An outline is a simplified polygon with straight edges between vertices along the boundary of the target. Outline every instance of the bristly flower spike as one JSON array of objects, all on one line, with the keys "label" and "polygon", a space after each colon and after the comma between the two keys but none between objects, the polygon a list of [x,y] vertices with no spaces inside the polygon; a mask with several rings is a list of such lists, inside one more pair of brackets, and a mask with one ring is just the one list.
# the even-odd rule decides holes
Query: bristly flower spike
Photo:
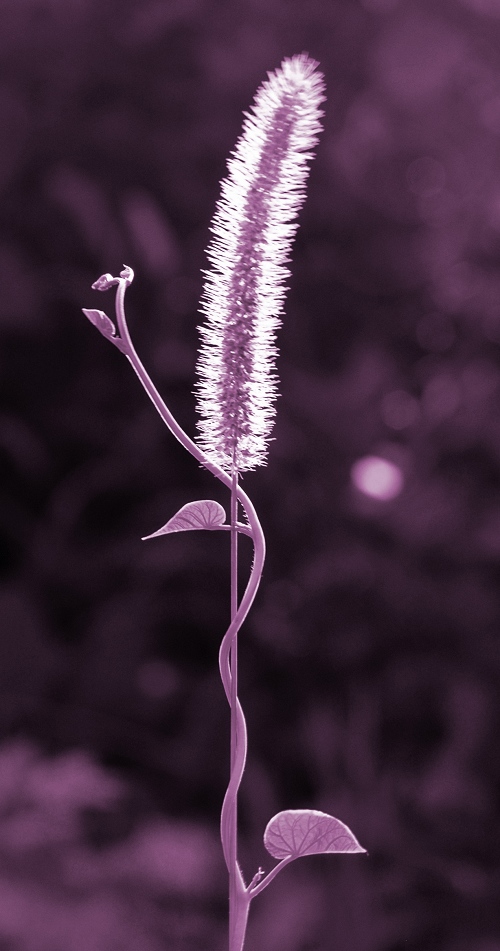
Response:
[{"label": "bristly flower spike", "polygon": [[223,182],[211,229],[213,237],[206,252],[212,269],[206,271],[201,308],[206,320],[200,328],[201,344],[197,366],[198,380],[196,387],[200,446],[211,459],[227,472],[243,472],[265,463],[275,412],[274,404],[277,393],[275,337],[283,307],[291,246],[297,228],[296,217],[305,197],[305,183],[320,128],[321,104],[324,100],[324,82],[317,63],[304,53],[284,60],[258,90],[251,111],[245,114],[242,134],[228,163],[228,176]]}]

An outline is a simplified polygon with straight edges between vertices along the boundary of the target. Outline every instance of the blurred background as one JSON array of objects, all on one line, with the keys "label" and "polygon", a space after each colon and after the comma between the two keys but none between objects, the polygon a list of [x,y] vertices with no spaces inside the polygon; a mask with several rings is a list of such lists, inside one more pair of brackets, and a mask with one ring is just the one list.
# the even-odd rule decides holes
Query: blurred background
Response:
[{"label": "blurred background", "polygon": [[[252,906],[247,951],[500,951],[499,869],[500,359],[500,4],[495,0],[10,0],[0,1],[0,620],[0,949],[10,951],[220,951],[226,946],[226,881],[217,832],[228,769],[228,712],[217,670],[218,647],[228,619],[228,539],[225,533],[190,533],[141,542],[192,498],[229,499],[165,430],[126,361],[82,316],[81,306],[113,310],[113,294],[97,295],[89,287],[101,273],[131,265],[137,274],[127,302],[136,347],[170,407],[190,434],[196,432],[193,391],[204,253],[221,177],[256,88],[283,57],[306,51],[320,62],[327,83],[326,115],[297,239],[280,348],[281,394],[269,465],[244,478],[267,533],[268,555],[261,591],[240,639],[240,683],[251,743],[241,798],[241,855],[245,876],[274,864],[261,845],[265,824],[280,809],[310,807],[331,813],[350,825],[370,856],[311,857],[294,864]],[[250,560],[249,542],[242,538],[242,580]]]}]

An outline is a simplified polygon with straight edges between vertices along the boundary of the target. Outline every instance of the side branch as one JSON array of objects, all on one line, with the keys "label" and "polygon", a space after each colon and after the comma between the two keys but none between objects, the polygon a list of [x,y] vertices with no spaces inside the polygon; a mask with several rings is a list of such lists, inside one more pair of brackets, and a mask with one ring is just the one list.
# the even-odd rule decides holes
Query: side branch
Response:
[{"label": "side branch", "polygon": [[[231,621],[222,641],[219,656],[220,674],[232,715],[232,751],[231,774],[221,813],[221,837],[224,856],[229,871],[232,893],[230,904],[230,946],[233,951],[240,951],[243,945],[249,902],[256,890],[247,889],[237,861],[235,819],[237,795],[244,771],[247,752],[247,734],[244,714],[236,692],[236,670],[233,678],[231,667],[231,650],[236,651],[236,636],[251,607],[260,583],[265,556],[265,540],[261,525],[252,502],[234,476],[229,474],[211,460],[185,432],[169,410],[138,356],[129,334],[124,305],[125,292],[134,277],[131,269],[125,268],[117,279],[106,274],[93,285],[95,289],[106,290],[113,285],[117,285],[115,303],[118,337],[111,321],[102,312],[87,312],[88,316],[108,339],[124,353],[164,423],[172,434],[197,461],[209,471],[231,491],[232,503],[231,526],[215,526],[233,532],[232,545],[236,552],[236,539],[239,532],[249,535],[253,540],[254,558],[246,588],[239,606],[234,588]],[[248,524],[237,522],[237,499],[242,505]]]},{"label": "side branch", "polygon": [[293,860],[293,856],[290,855],[281,860],[258,884],[249,887],[248,892],[250,899],[252,899],[266,888],[282,869]]},{"label": "side branch", "polygon": [[[172,434],[197,461],[217,478],[231,491],[232,485],[232,477],[210,459],[184,431],[166,405],[137,354],[129,333],[124,306],[125,292],[132,280],[130,269],[125,269],[119,278],[112,278],[99,288],[99,281],[94,285],[97,289],[106,290],[113,284],[117,285],[115,308],[120,344],[119,348],[126,356],[161,418]],[[242,506],[248,521],[248,526],[239,525],[238,530],[250,535],[253,539],[257,558],[257,548],[262,549],[262,565],[265,554],[265,544],[263,532],[253,504],[238,483],[236,490],[237,497]],[[252,598],[248,603],[245,613],[239,622],[237,630],[247,614],[258,586],[257,582]]]}]

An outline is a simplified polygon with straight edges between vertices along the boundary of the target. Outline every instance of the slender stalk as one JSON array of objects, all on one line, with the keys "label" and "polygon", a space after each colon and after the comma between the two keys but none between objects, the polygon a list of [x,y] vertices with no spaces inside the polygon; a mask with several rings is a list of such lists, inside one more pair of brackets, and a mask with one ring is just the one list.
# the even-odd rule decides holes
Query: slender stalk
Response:
[{"label": "slender stalk", "polygon": [[[124,306],[125,293],[130,281],[121,277],[117,279],[117,288],[115,302],[115,309],[118,328],[123,346],[122,350],[127,358],[160,416],[174,437],[193,455],[195,459],[229,488],[231,489],[231,477],[220,467],[210,459],[184,431],[166,405],[137,354],[129,333]],[[251,523],[246,504],[239,491],[240,500]]]},{"label": "slender stalk", "polygon": [[[231,535],[231,556],[230,560],[231,576],[231,622],[236,617],[238,606],[238,501],[237,497],[238,469],[233,466],[232,477],[230,511]],[[237,871],[238,853],[237,830],[237,788],[230,809],[230,855],[229,878],[229,919],[230,949],[237,916]],[[230,651],[231,697],[230,708],[230,724],[231,744],[230,771],[232,775],[236,763],[238,740],[237,717],[237,630],[233,638]]]},{"label": "slender stalk", "polygon": [[[251,895],[245,885],[237,860],[237,794],[245,767],[247,748],[247,735],[245,719],[237,694],[237,634],[251,607],[260,583],[265,556],[265,538],[253,503],[238,483],[237,472],[229,475],[206,455],[190,438],[179,425],[167,407],[135,351],[128,329],[124,307],[124,297],[129,281],[121,277],[118,281],[115,305],[118,328],[123,345],[122,349],[162,419],[175,437],[195,458],[231,490],[231,622],[222,641],[219,656],[221,678],[231,711],[231,775],[221,811],[221,837],[223,852],[230,878],[230,922],[229,951],[243,951]],[[254,547],[254,558],[248,582],[240,603],[238,605],[237,578],[237,536],[240,531],[251,536]],[[248,521],[248,527],[238,523],[238,501],[242,506]]]},{"label": "slender stalk", "polygon": [[[237,496],[238,478],[238,471],[235,467],[232,472],[230,514],[231,537],[231,621],[234,621],[238,608],[238,500]],[[237,633],[236,631],[231,647],[231,708],[235,710],[237,695]],[[231,731],[231,769],[233,769],[237,742],[236,723],[232,716]]]},{"label": "slender stalk", "polygon": [[290,855],[281,860],[260,882],[252,887],[250,884],[248,892],[250,901],[258,894],[263,891],[283,868],[293,860],[294,856]]},{"label": "slender stalk", "polygon": [[244,944],[248,919],[249,908],[251,899],[247,891],[239,892],[238,901],[235,907],[234,921],[232,929],[230,931],[230,943],[229,945],[230,951],[242,951]]}]

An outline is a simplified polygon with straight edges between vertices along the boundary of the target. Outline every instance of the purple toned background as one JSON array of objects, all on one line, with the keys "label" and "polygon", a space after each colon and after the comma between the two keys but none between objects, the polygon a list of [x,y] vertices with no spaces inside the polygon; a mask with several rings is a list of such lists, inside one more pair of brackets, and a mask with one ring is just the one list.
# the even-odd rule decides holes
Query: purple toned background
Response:
[{"label": "purple toned background", "polygon": [[[242,860],[246,876],[272,864],[260,841],[272,813],[301,805],[329,811],[351,825],[370,857],[307,858],[295,864],[253,905],[247,951],[499,951],[500,389],[500,5],[488,0],[2,0],[0,37],[0,466],[0,730],[0,948],[4,951],[219,951],[225,947],[226,883],[216,830],[228,769],[228,714],[217,671],[217,651],[228,613],[228,543],[223,533],[182,535],[141,543],[186,501],[210,496],[227,505],[225,494],[166,433],[124,359],[83,318],[81,306],[112,308],[112,297],[94,295],[89,286],[101,273],[132,265],[137,276],[129,295],[130,323],[140,353],[178,419],[193,433],[197,309],[210,222],[227,158],[257,85],[286,56],[306,50],[322,64],[328,86],[325,125],[297,238],[279,365],[282,392],[269,466],[244,478],[267,533],[269,553],[260,595],[240,641],[241,693],[250,732],[250,758],[241,796]],[[397,481],[381,488],[369,456],[391,462]]]}]

